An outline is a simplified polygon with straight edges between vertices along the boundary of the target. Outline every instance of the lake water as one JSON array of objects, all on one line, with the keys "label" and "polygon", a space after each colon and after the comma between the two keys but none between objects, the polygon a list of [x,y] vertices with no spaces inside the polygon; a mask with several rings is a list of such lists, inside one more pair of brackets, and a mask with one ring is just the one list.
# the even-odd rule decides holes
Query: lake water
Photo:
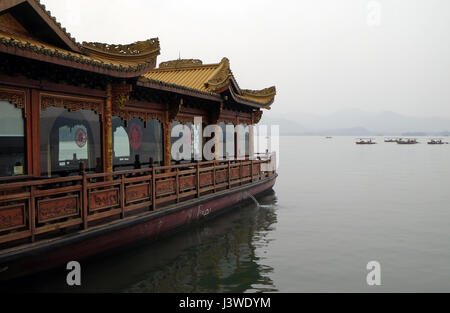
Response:
[{"label": "lake water", "polygon": [[[159,241],[134,247],[82,264],[82,287],[71,289],[65,286],[65,268],[14,282],[8,289],[34,291],[195,292],[331,292],[450,291],[450,145],[425,145],[427,138],[420,138],[421,145],[400,145],[385,142],[377,137],[378,145],[358,146],[351,137],[336,137],[332,139],[317,137],[280,137],[279,177],[273,192],[259,198],[260,206],[250,202],[207,223],[183,231]],[[369,287],[366,282],[366,266],[369,261],[378,261],[381,265],[381,287]]]}]

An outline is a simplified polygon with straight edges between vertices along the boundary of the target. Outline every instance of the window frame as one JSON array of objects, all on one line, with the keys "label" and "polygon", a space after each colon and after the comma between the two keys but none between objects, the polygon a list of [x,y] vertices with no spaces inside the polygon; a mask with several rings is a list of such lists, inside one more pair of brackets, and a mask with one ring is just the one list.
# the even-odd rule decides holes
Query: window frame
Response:
[{"label": "window frame", "polygon": [[23,163],[24,169],[23,174],[10,176],[0,176],[0,182],[24,179],[32,176],[33,170],[33,163],[32,152],[33,148],[32,143],[31,129],[32,125],[31,112],[31,98],[29,89],[11,87],[2,85],[0,85],[0,101],[7,102],[14,106],[22,111],[22,116],[24,124],[24,165]]}]

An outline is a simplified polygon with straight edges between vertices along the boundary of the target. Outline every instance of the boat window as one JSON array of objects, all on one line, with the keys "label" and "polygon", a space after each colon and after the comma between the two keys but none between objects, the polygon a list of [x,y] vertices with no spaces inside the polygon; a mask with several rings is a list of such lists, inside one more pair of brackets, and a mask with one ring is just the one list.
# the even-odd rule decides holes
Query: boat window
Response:
[{"label": "boat window", "polygon": [[201,128],[200,125],[197,126],[191,123],[191,126],[190,124],[192,130],[191,135],[192,133],[193,155],[193,160],[197,154],[197,156],[202,156],[203,154],[203,150],[202,152],[203,146],[203,133],[202,135],[203,125]]},{"label": "boat window", "polygon": [[234,141],[234,133],[235,135],[234,129],[234,125],[232,124],[226,124],[222,122],[218,125],[222,128],[222,136],[221,140],[222,150],[222,155],[223,159],[226,159],[234,157],[234,148],[235,150]]},{"label": "boat window", "polygon": [[244,139],[245,141],[245,154],[248,158],[250,155],[250,133],[249,126],[247,125],[245,125],[245,135]]},{"label": "boat window", "polygon": [[112,121],[113,127],[113,161],[115,170],[137,169],[138,168],[150,167],[150,158],[153,158],[154,166],[162,165],[163,161],[163,137],[162,124],[157,120],[153,119],[145,123],[141,119],[134,118],[127,122],[118,117],[113,117]]},{"label": "boat window", "polygon": [[80,110],[73,112],[61,107],[49,107],[41,112],[40,128],[41,171],[43,176],[54,177],[68,176],[78,173],[81,161],[85,163],[87,171],[92,172],[102,172],[101,141],[101,131],[100,116],[92,110]]},{"label": "boat window", "polygon": [[58,161],[60,166],[66,166],[75,160],[88,160],[88,148],[87,128],[82,125],[76,125],[71,128],[67,126],[60,127],[58,130],[59,134],[59,146]]},{"label": "boat window", "polygon": [[[186,144],[189,146],[189,150],[190,159],[183,158],[184,154],[183,149],[184,145],[180,145],[179,151],[181,160],[180,163],[188,163],[192,162],[195,158],[195,154],[202,155],[202,148],[203,146],[199,144],[203,141],[203,137],[199,127],[195,127],[194,123],[188,123],[184,125],[189,131],[188,138],[184,138],[183,140],[186,140]],[[171,137],[171,146],[173,147],[176,142],[181,139],[183,135],[181,134],[178,136]],[[182,124],[177,121],[171,122],[171,135],[173,129],[178,126]],[[175,159],[171,161],[176,161]]]},{"label": "boat window", "polygon": [[25,153],[26,149],[25,132],[25,120],[23,114],[23,110],[18,108],[12,103],[4,101],[0,101],[0,177],[14,176],[26,174]]},{"label": "boat window", "polygon": [[114,157],[120,159],[117,161],[129,161],[131,154],[130,150],[130,146],[128,134],[124,126],[120,126],[115,129],[114,134]]},{"label": "boat window", "polygon": [[249,156],[250,152],[250,134],[249,136],[250,129],[248,125],[246,124],[241,124],[239,125],[238,140],[238,149],[239,151],[238,156]]}]

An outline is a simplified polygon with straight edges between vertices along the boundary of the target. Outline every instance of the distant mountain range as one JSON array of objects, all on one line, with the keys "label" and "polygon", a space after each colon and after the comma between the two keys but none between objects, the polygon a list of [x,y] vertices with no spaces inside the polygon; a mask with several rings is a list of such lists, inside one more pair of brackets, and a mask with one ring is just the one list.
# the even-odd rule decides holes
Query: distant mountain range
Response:
[{"label": "distant mountain range", "polygon": [[309,135],[332,136],[374,136],[378,135],[391,136],[446,136],[450,135],[450,119],[438,117],[411,117],[388,111],[373,113],[355,109],[348,109],[325,115],[320,115],[296,113],[286,113],[278,115],[273,115],[269,112],[263,115],[261,123],[276,125],[280,125],[280,135]]}]

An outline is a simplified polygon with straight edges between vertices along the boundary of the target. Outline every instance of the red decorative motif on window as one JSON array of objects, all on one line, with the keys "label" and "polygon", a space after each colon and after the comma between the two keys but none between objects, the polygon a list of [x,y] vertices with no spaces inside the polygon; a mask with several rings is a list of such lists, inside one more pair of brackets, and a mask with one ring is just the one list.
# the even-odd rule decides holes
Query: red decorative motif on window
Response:
[{"label": "red decorative motif on window", "polygon": [[137,150],[141,147],[143,139],[143,130],[142,126],[136,123],[132,123],[129,128],[128,133],[130,145],[133,150]]},{"label": "red decorative motif on window", "polygon": [[85,130],[81,128],[78,128],[75,134],[75,141],[77,145],[79,148],[83,148],[86,144],[87,140],[87,134]]}]

